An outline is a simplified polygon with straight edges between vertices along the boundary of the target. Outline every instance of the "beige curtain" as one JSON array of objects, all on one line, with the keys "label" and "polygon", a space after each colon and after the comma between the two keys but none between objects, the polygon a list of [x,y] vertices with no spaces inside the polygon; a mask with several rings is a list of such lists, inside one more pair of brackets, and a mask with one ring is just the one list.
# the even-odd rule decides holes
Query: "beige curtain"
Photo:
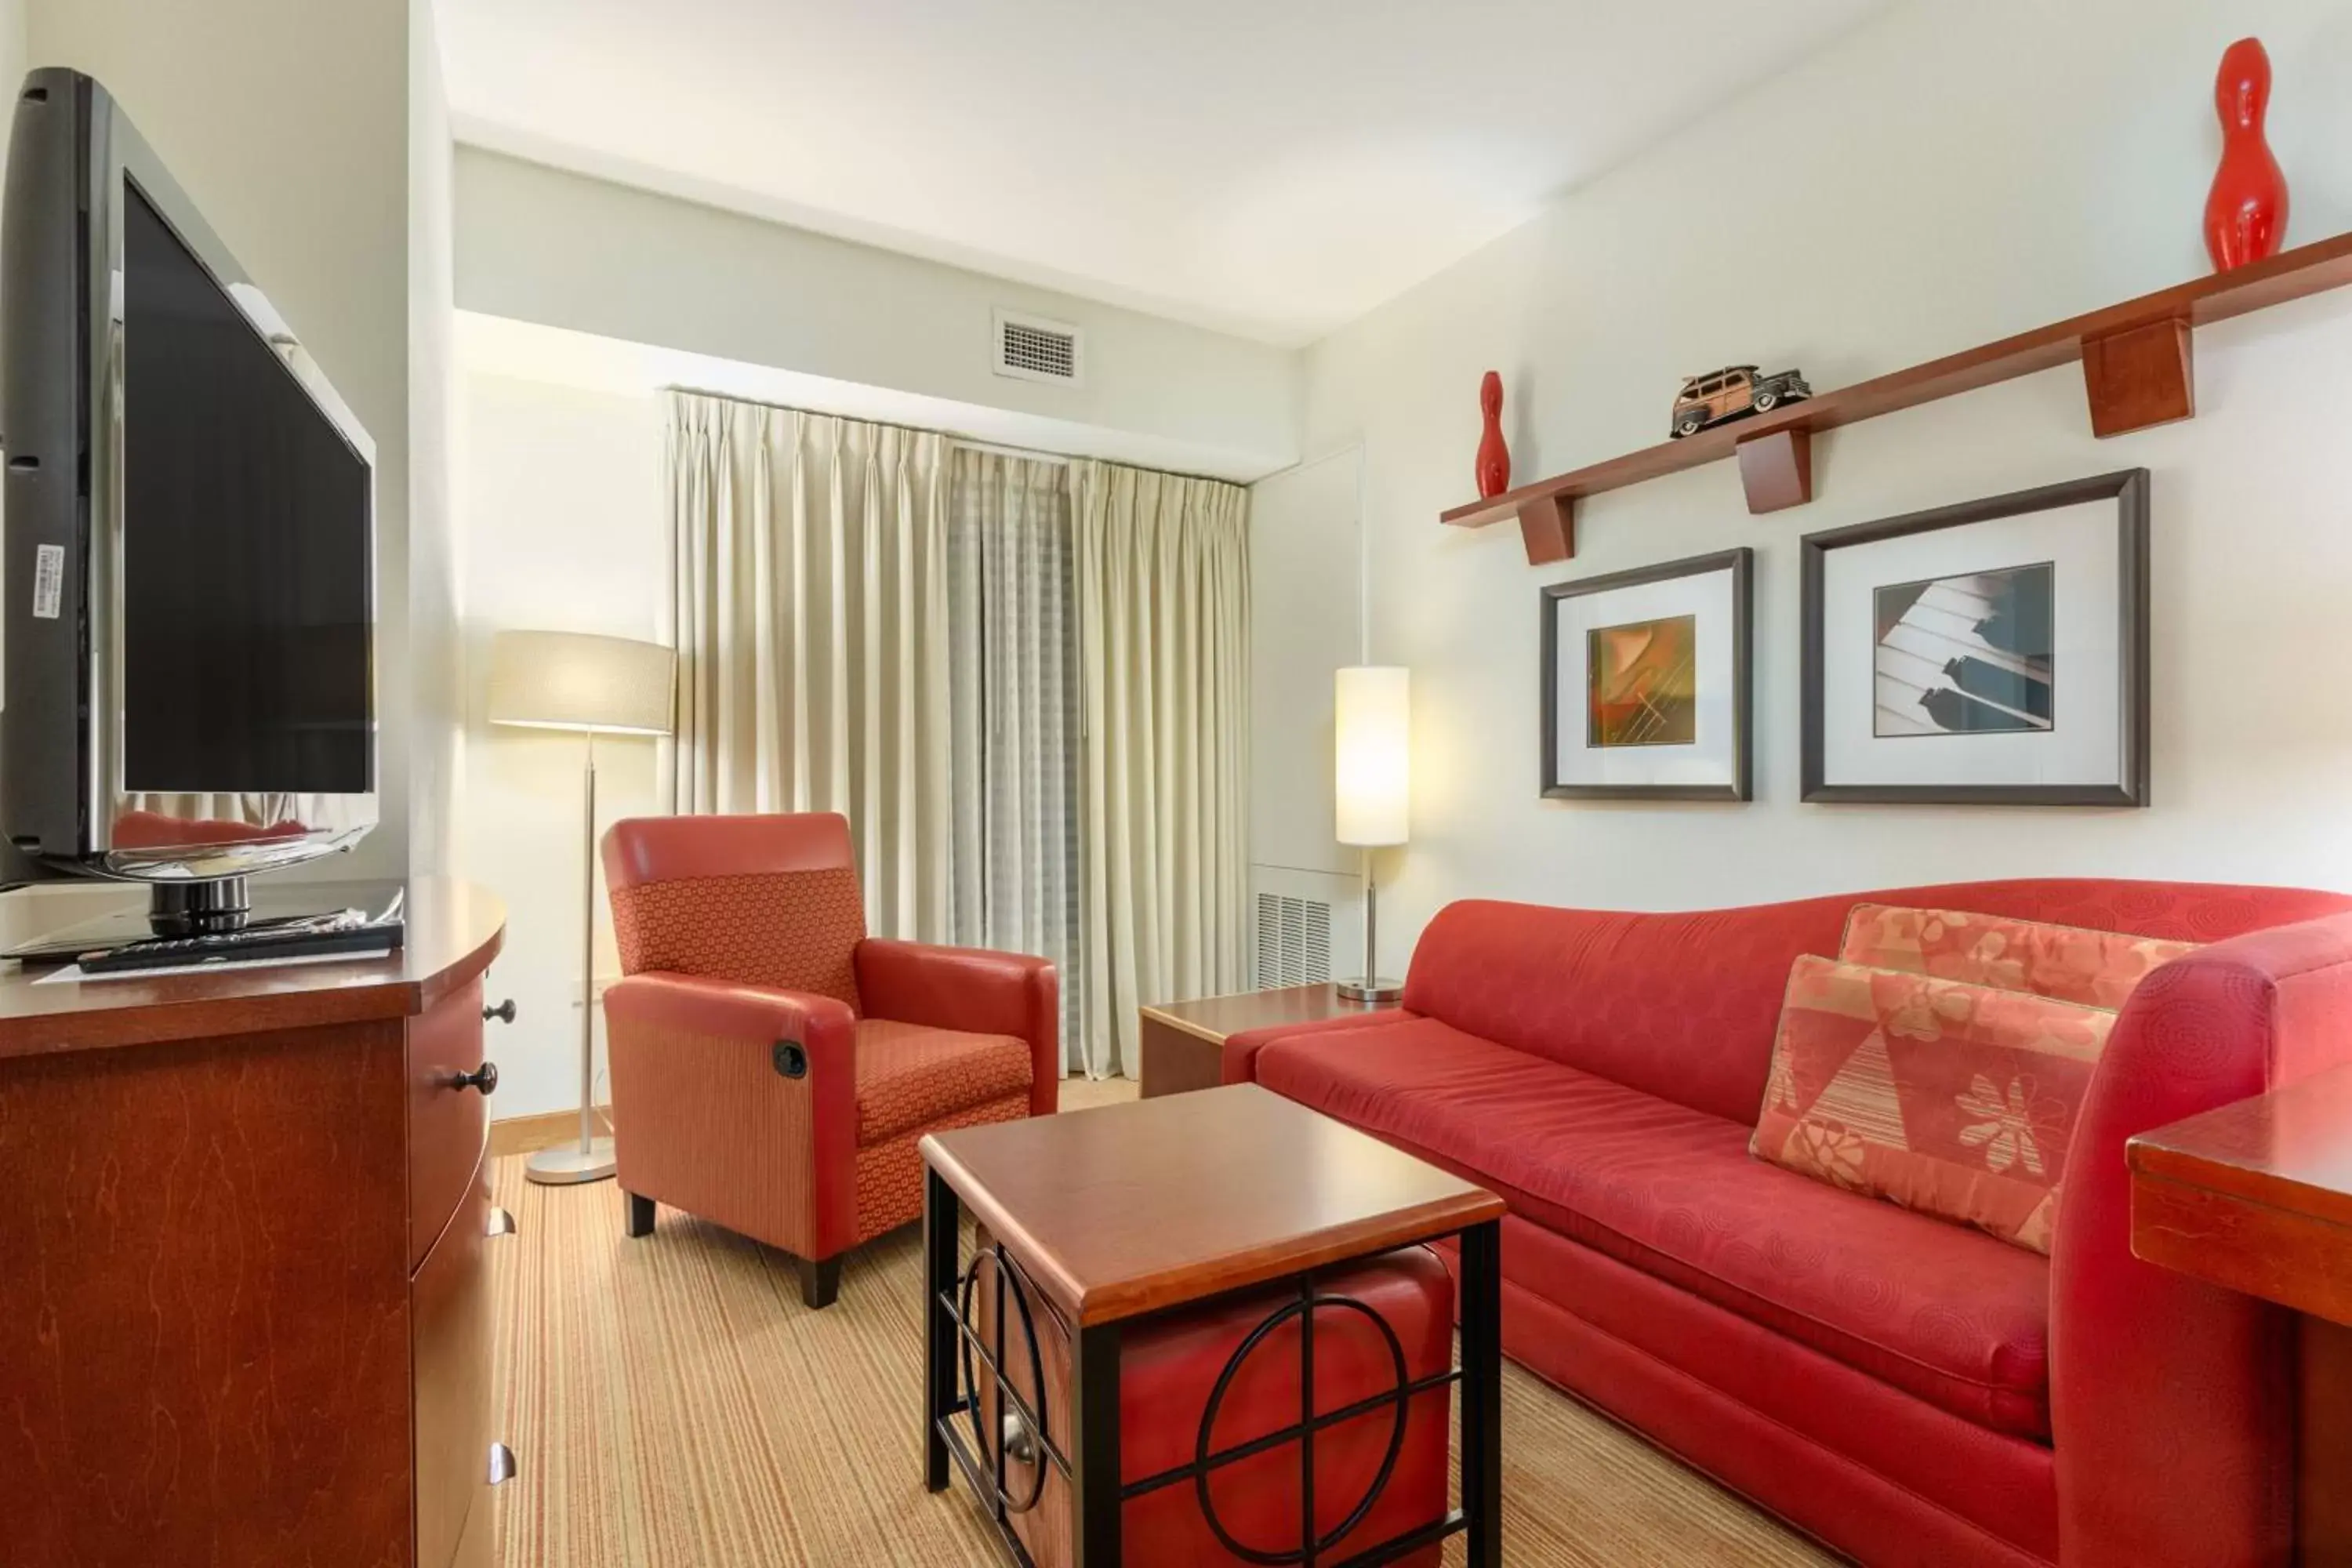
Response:
[{"label": "beige curtain", "polygon": [[689,394],[672,394],[668,435],[679,689],[675,755],[676,809],[687,813],[838,810],[852,825],[872,931],[935,942],[948,939],[949,719],[944,438],[931,434]]},{"label": "beige curtain", "polygon": [[1068,465],[960,447],[950,459],[949,561],[953,804],[950,856],[950,940],[957,944],[1034,953],[1054,960],[1060,976],[1065,1070],[1085,1058],[1078,811],[1080,741],[1073,538]]},{"label": "beige curtain", "polygon": [[1239,487],[1088,461],[1072,467],[1086,757],[1082,799],[1087,1070],[1094,1076],[1137,1075],[1139,1005],[1236,991],[1244,986],[1249,623],[1246,492]]}]

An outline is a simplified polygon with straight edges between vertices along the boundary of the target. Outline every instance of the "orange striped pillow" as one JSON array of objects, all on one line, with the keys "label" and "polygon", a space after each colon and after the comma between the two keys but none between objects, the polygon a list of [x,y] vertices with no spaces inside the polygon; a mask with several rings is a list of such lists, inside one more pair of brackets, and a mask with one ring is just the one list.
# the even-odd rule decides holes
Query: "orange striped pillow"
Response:
[{"label": "orange striped pillow", "polygon": [[2074,1127],[2116,1018],[2109,1011],[2026,994],[1805,955],[1792,967],[1752,1153],[1792,1171],[1977,1228],[2029,1249],[2048,1254]]},{"label": "orange striped pillow", "polygon": [[2198,944],[1965,912],[1861,904],[1850,913],[1839,954],[1842,961],[1978,984],[2116,1011],[2146,975],[2163,963],[2196,950]]}]

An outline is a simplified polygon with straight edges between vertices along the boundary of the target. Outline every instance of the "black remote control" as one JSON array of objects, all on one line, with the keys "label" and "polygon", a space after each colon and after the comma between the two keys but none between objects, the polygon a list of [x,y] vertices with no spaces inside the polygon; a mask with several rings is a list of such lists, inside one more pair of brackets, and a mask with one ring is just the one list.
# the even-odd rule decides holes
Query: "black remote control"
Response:
[{"label": "black remote control", "polygon": [[82,956],[77,963],[84,974],[105,974],[194,964],[226,964],[252,960],[347,953],[377,953],[401,947],[404,930],[401,921],[300,927],[280,931],[238,931],[144,940]]}]

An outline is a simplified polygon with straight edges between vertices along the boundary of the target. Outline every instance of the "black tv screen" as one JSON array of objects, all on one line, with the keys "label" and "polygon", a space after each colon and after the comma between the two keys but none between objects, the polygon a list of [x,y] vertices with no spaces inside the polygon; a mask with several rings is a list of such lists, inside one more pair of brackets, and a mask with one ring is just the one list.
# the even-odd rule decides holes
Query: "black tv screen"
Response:
[{"label": "black tv screen", "polygon": [[123,199],[123,787],[131,792],[287,792],[350,795],[372,790],[369,468],[312,402],[280,358],[130,180]]}]

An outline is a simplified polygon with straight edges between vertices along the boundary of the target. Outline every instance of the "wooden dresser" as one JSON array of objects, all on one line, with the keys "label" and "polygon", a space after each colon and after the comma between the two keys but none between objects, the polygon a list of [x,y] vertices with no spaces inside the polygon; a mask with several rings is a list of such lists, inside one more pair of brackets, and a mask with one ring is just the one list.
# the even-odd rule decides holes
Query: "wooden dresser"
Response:
[{"label": "wooden dresser", "polygon": [[494,1445],[487,1245],[512,1223],[491,1210],[484,1160],[488,1095],[496,1077],[483,1061],[483,978],[502,941],[503,909],[465,883],[423,881],[410,889],[407,947],[391,959],[255,969],[216,975],[42,984],[34,972],[0,973],[0,1565],[68,1568],[172,1563],[194,1568],[487,1568],[492,1558],[488,1484],[509,1458]]}]

